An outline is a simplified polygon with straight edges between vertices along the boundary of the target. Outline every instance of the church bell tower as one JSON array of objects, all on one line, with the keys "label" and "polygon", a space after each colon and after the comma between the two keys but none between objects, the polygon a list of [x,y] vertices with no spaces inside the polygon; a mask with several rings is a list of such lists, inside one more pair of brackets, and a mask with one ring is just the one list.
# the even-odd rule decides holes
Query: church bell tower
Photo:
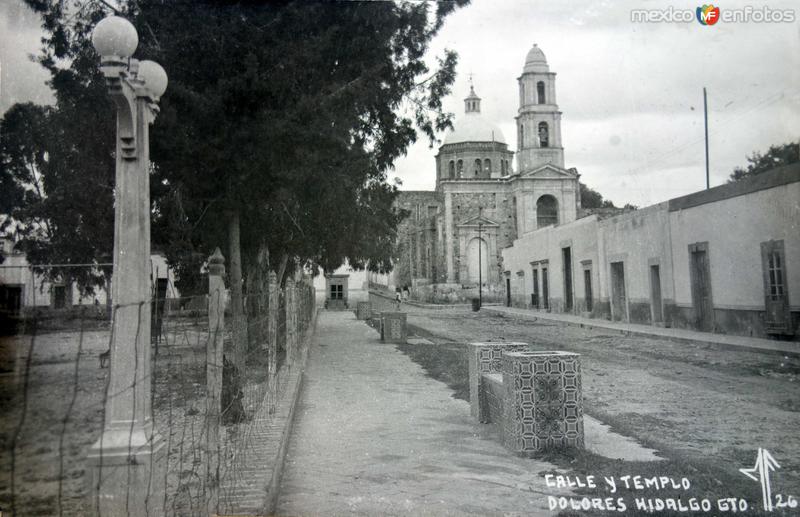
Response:
[{"label": "church bell tower", "polygon": [[561,113],[556,103],[555,86],[555,73],[550,71],[544,54],[535,43],[527,55],[522,74],[518,79],[520,100],[518,114],[516,118],[518,143],[517,163],[519,172],[523,173],[549,163],[564,169],[564,156],[561,135]]}]

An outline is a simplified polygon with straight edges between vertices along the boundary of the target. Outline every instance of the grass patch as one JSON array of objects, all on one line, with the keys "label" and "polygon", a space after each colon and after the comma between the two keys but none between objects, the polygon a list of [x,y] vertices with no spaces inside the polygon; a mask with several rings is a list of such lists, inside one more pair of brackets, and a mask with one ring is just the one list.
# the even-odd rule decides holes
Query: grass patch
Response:
[{"label": "grass patch", "polygon": [[469,402],[468,364],[464,344],[453,343],[434,345],[417,345],[405,344],[397,345],[397,349],[408,356],[415,362],[422,366],[428,376],[445,383],[454,392],[453,397]]}]

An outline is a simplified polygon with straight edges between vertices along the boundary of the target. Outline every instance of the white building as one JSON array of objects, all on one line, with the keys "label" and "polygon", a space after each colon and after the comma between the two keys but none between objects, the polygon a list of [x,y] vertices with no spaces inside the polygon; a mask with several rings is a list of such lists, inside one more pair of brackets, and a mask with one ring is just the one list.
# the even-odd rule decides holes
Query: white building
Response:
[{"label": "white building", "polygon": [[[96,288],[92,295],[82,295],[76,285],[47,281],[43,275],[35,273],[28,262],[24,253],[14,249],[14,243],[9,239],[0,239],[5,260],[0,266],[0,312],[16,314],[29,307],[63,309],[78,305],[105,305],[107,301],[106,289],[102,287]],[[167,298],[179,298],[179,293],[175,286],[174,271],[168,267],[166,257],[158,252],[151,256],[151,279],[154,292],[160,288]],[[75,267],[59,265],[53,267]],[[76,266],[86,268],[93,268],[90,266]]]},{"label": "white building", "polygon": [[536,310],[561,312],[616,320],[752,336],[797,336],[800,322],[800,164],[796,164],[606,219],[591,216],[525,234],[502,252],[507,288],[507,304]]}]

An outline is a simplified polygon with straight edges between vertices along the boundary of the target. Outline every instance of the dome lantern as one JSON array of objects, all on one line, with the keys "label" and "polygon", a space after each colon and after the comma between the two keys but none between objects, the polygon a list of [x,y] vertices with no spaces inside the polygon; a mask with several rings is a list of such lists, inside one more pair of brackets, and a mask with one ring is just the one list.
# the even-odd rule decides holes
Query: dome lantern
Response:
[{"label": "dome lantern", "polygon": [[470,87],[470,92],[469,96],[464,99],[465,105],[465,114],[476,113],[480,113],[480,103],[481,99],[476,94],[472,85]]}]

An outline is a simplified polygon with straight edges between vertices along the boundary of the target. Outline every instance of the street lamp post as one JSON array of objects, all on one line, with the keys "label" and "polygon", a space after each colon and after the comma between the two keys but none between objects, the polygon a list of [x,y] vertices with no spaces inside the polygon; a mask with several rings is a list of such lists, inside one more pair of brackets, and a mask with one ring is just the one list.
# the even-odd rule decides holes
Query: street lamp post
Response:
[{"label": "street lamp post", "polygon": [[163,498],[156,495],[163,487],[165,471],[165,443],[154,427],[151,404],[150,322],[150,262],[149,127],[158,112],[157,102],[166,89],[167,77],[162,67],[153,61],[141,61],[131,58],[138,45],[138,35],[132,24],[123,17],[109,16],[98,23],[92,34],[92,42],[101,59],[101,67],[109,93],[115,104],[117,119],[115,182],[115,226],[112,292],[113,308],[110,350],[111,354],[104,427],[100,438],[91,448],[89,458],[92,469],[91,512],[104,515],[139,514],[159,515],[163,513]]},{"label": "street lamp post", "polygon": [[479,209],[478,231],[478,235],[479,269],[479,299],[478,308],[482,308],[482,218],[482,209]]}]

